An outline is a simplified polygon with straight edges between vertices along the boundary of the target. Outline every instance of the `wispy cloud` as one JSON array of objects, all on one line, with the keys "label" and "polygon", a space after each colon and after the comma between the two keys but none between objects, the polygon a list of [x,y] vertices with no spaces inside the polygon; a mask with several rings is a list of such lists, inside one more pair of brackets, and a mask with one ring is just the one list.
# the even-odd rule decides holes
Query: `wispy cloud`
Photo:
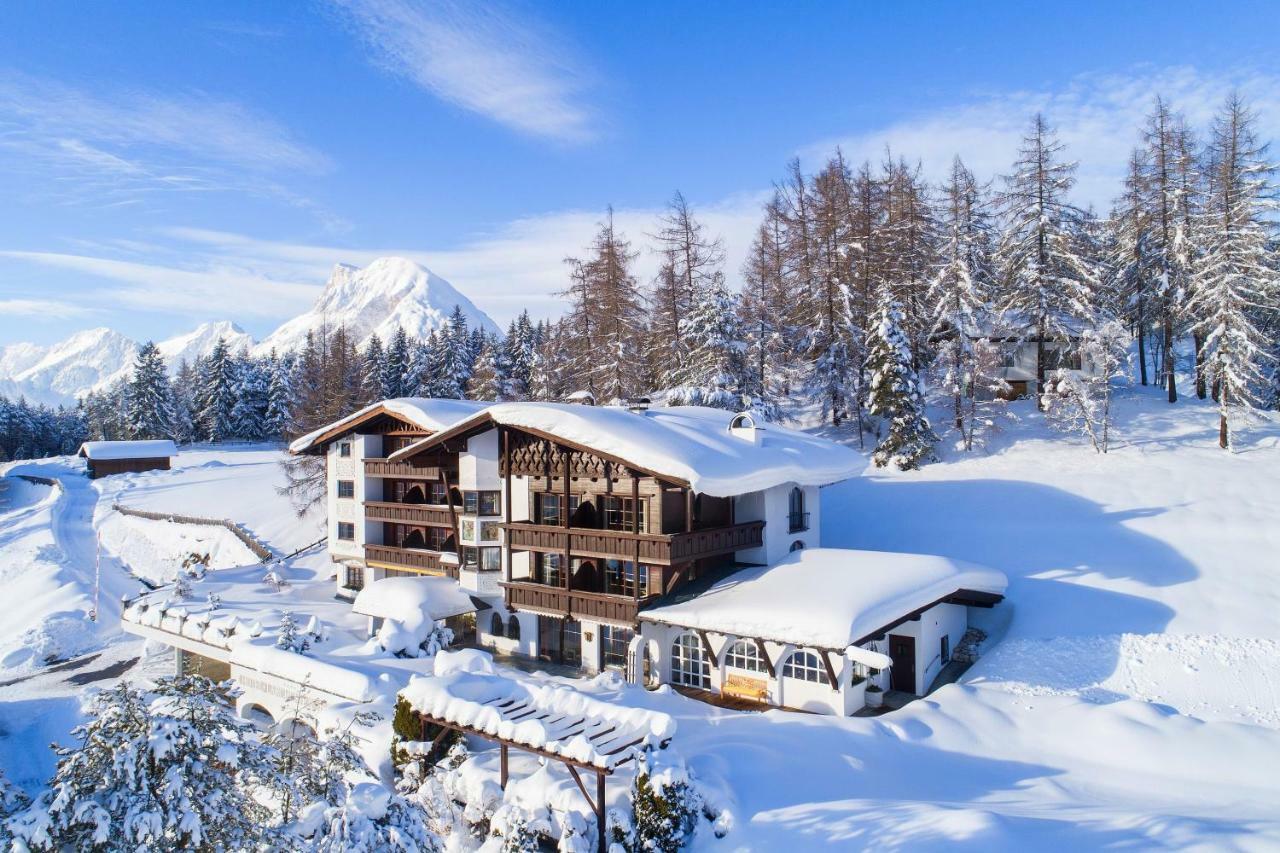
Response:
[{"label": "wispy cloud", "polygon": [[18,73],[0,71],[0,147],[10,153],[0,160],[0,171],[12,170],[15,175],[48,177],[41,184],[42,201],[109,206],[145,204],[168,193],[238,192],[273,198],[309,210],[323,220],[327,214],[285,189],[272,177],[281,173],[318,174],[332,167],[326,155],[303,143],[279,123],[236,102],[197,92],[171,94],[137,91],[92,91]]},{"label": "wispy cloud", "polygon": [[957,153],[980,176],[989,179],[1008,171],[1032,114],[1042,111],[1067,146],[1066,157],[1079,162],[1076,199],[1104,211],[1120,191],[1126,159],[1132,147],[1139,142],[1141,125],[1157,94],[1161,94],[1197,128],[1206,128],[1228,93],[1237,88],[1258,110],[1263,138],[1280,136],[1280,77],[1252,71],[1209,73],[1190,67],[1143,68],[1122,74],[1085,74],[1058,90],[1028,90],[980,94],[963,103],[906,118],[881,129],[823,140],[800,150],[802,159],[811,164],[831,153],[838,144],[852,160],[879,162],[888,147],[896,155],[920,160],[928,177],[941,181]]},{"label": "wispy cloud", "polygon": [[582,98],[587,85],[586,75],[570,58],[563,43],[528,20],[519,19],[491,4],[466,4],[449,0],[416,3],[411,0],[333,0],[371,51],[377,64],[451,103],[528,134],[563,142],[581,143],[597,136],[594,117]]},{"label": "wispy cloud", "polygon": [[79,318],[96,313],[92,308],[64,301],[39,299],[12,298],[8,299],[0,299],[0,315],[7,315],[37,319],[54,319],[59,320]]}]

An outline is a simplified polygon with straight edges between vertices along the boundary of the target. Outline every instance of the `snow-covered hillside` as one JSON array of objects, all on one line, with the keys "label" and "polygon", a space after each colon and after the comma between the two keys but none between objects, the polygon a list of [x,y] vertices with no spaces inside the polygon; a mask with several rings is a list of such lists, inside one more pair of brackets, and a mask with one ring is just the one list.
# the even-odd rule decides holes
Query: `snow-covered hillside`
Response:
[{"label": "snow-covered hillside", "polygon": [[273,348],[281,352],[301,348],[308,333],[343,326],[361,347],[374,332],[385,342],[393,336],[397,328],[404,328],[411,338],[425,339],[431,331],[441,328],[455,307],[461,307],[471,328],[481,327],[492,332],[499,331],[492,320],[447,281],[420,264],[403,257],[379,258],[362,269],[345,263],[336,265],[324,290],[311,310],[283,324],[258,345],[258,354],[264,354]]},{"label": "snow-covered hillside", "polygon": [[[102,390],[130,373],[140,346],[138,342],[108,328],[103,327],[76,333],[60,343],[45,347],[29,343],[15,343],[0,348],[0,395],[12,399],[24,397],[30,402],[54,405],[73,405],[77,398],[88,392]],[[252,337],[230,321],[214,321],[202,324],[192,331],[156,343],[167,365],[175,370],[183,359],[190,362],[211,352],[219,337],[225,338],[233,352],[253,346]]]}]

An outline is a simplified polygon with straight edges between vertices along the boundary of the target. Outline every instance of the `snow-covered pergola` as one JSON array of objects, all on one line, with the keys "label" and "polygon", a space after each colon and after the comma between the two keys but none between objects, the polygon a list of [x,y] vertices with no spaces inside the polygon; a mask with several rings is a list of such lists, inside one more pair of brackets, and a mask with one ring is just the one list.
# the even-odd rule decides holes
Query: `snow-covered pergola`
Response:
[{"label": "snow-covered pergola", "polygon": [[[633,760],[642,750],[667,747],[677,730],[675,720],[665,713],[616,705],[593,697],[575,689],[529,678],[496,673],[488,656],[473,650],[437,654],[435,675],[415,678],[399,694],[420,717],[424,742],[429,724],[441,729],[432,742],[433,749],[448,731],[457,731],[498,744],[500,756],[500,784],[505,789],[508,779],[508,750],[514,748],[564,763],[597,818],[598,851],[606,851],[605,780],[617,767]],[[582,778],[582,771],[596,774],[596,790],[593,798]]]}]

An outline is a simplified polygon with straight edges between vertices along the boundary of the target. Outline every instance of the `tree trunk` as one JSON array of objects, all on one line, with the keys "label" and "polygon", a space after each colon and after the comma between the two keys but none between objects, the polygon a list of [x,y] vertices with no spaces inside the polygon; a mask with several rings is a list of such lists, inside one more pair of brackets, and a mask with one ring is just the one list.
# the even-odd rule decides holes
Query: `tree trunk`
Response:
[{"label": "tree trunk", "polygon": [[1044,359],[1045,347],[1043,323],[1042,323],[1038,332],[1037,349],[1037,365],[1036,369],[1037,379],[1037,385],[1036,394],[1037,406],[1040,411],[1044,411],[1046,408],[1044,399],[1045,395],[1045,378]]},{"label": "tree trunk", "polygon": [[1229,439],[1227,418],[1225,413],[1221,413],[1219,427],[1219,446],[1223,449],[1229,449]]},{"label": "tree trunk", "polygon": [[1173,344],[1173,320],[1170,312],[1166,309],[1163,325],[1163,367],[1167,389],[1169,403],[1176,403],[1178,398],[1176,384],[1174,351]]},{"label": "tree trunk", "polygon": [[1196,396],[1202,400],[1206,399],[1207,394],[1205,373],[1204,352],[1204,339],[1201,332],[1195,331],[1193,336],[1195,359],[1195,384]]},{"label": "tree trunk", "polygon": [[1140,373],[1140,382],[1142,386],[1148,386],[1148,381],[1145,319],[1143,301],[1140,295],[1138,301],[1137,326],[1138,346]]}]

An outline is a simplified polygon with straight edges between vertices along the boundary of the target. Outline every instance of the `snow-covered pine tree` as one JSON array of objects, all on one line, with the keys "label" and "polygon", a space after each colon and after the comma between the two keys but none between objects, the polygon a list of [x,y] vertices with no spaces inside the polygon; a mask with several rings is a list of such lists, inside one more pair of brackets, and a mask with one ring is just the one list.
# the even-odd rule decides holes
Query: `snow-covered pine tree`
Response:
[{"label": "snow-covered pine tree", "polygon": [[180,443],[188,443],[196,439],[195,409],[195,395],[198,379],[197,370],[183,358],[170,384],[170,397],[173,407],[172,431],[174,439]]},{"label": "snow-covered pine tree", "polygon": [[298,627],[294,614],[288,610],[281,614],[279,630],[276,641],[276,646],[285,650],[300,654],[306,652],[310,647],[310,638]]},{"label": "snow-covered pine tree", "polygon": [[510,385],[509,367],[507,361],[507,351],[500,340],[486,337],[486,342],[478,358],[467,386],[466,395],[468,399],[490,401],[499,401],[508,399],[507,395]]},{"label": "snow-covered pine tree", "polygon": [[126,401],[128,436],[133,439],[173,438],[175,417],[169,380],[163,358],[157,346],[151,341],[147,341],[138,352],[133,373],[126,390]]},{"label": "snow-covered pine tree", "polygon": [[531,377],[536,347],[536,332],[525,309],[518,318],[513,322],[503,343],[509,373],[507,386],[504,397],[513,400],[523,400],[530,399],[531,389]]},{"label": "snow-covered pine tree", "polygon": [[1219,445],[1226,450],[1231,446],[1230,422],[1255,406],[1258,389],[1266,380],[1263,364],[1271,343],[1260,333],[1259,319],[1274,314],[1280,304],[1275,262],[1269,242],[1274,225],[1265,215],[1276,208],[1272,177],[1277,167],[1266,159],[1268,146],[1256,140],[1255,117],[1237,94],[1232,94],[1215,120],[1209,148],[1209,162],[1213,174],[1203,222],[1204,256],[1197,288],[1189,307],[1203,336],[1207,375],[1214,389],[1219,412]]},{"label": "snow-covered pine tree", "polygon": [[211,442],[225,441],[234,435],[234,412],[236,401],[236,386],[235,363],[225,339],[219,338],[208,358],[203,360],[197,386],[196,401],[196,419],[199,437]]},{"label": "snow-covered pine tree", "polygon": [[734,298],[722,281],[716,281],[698,294],[696,301],[682,320],[682,339],[686,348],[684,362],[668,374],[678,383],[671,391],[667,403],[674,405],[696,405],[740,411],[748,405],[743,390],[746,374],[744,335]]},{"label": "snow-covered pine tree", "polygon": [[381,399],[388,399],[406,396],[417,391],[417,382],[411,379],[411,363],[413,348],[404,328],[398,326],[386,350],[379,377]]},{"label": "snow-covered pine tree", "polygon": [[361,356],[360,378],[362,395],[362,403],[366,405],[372,402],[385,399],[382,395],[382,375],[386,360],[383,343],[375,331],[370,337]]},{"label": "snow-covered pine tree", "polygon": [[72,730],[80,745],[58,749],[59,763],[48,790],[9,824],[17,837],[35,850],[243,850],[271,844],[273,833],[267,811],[251,793],[269,768],[266,753],[249,723],[236,715],[218,685],[197,675],[158,679],[153,689],[144,693],[123,683],[94,696],[88,722]]},{"label": "snow-covered pine tree", "polygon": [[1006,222],[996,254],[1001,290],[996,302],[1006,321],[1023,330],[1023,337],[1033,339],[1037,346],[1037,388],[1043,390],[1047,369],[1046,344],[1055,341],[1067,346],[1074,331],[1091,323],[1097,269],[1090,260],[1079,256],[1071,228],[1083,214],[1066,199],[1074,181],[1075,164],[1058,160],[1064,147],[1041,114],[1036,114],[1024,139],[1012,173],[1004,178],[1005,190],[997,196]]},{"label": "snow-covered pine tree", "polygon": [[269,390],[270,378],[267,365],[255,359],[246,350],[235,359],[236,399],[232,412],[233,433],[241,439],[256,440],[266,435],[266,417],[269,404]]},{"label": "snow-covered pine tree", "polygon": [[1153,312],[1153,303],[1158,283],[1153,281],[1152,236],[1152,222],[1146,196],[1147,167],[1144,149],[1135,149],[1130,155],[1123,194],[1113,205],[1108,225],[1107,250],[1111,274],[1107,280],[1111,289],[1116,292],[1119,312],[1136,331],[1140,385],[1146,386],[1148,382],[1147,338]]},{"label": "snow-covered pine tree", "polygon": [[942,248],[929,290],[932,334],[943,340],[933,364],[937,387],[950,397],[956,429],[961,432],[965,450],[972,450],[978,416],[979,395],[983,392],[989,393],[992,377],[983,375],[979,348],[981,331],[987,327],[993,276],[991,258],[994,230],[982,189],[960,158],[953,160],[950,178],[943,190],[941,213]]},{"label": "snow-covered pine tree", "polygon": [[293,417],[293,412],[296,406],[294,385],[295,357],[294,353],[286,353],[283,357],[279,357],[273,348],[267,360],[270,375],[267,393],[267,406],[264,426],[266,435],[273,440],[280,440],[292,436],[295,432],[296,426]]},{"label": "snow-covered pine tree", "polygon": [[918,468],[921,463],[935,459],[934,448],[938,440],[926,417],[925,406],[908,341],[903,326],[904,319],[901,307],[885,290],[880,295],[881,308],[869,336],[867,366],[870,375],[867,406],[870,413],[887,420],[888,430],[871,457],[878,468],[891,464],[902,470]]}]

